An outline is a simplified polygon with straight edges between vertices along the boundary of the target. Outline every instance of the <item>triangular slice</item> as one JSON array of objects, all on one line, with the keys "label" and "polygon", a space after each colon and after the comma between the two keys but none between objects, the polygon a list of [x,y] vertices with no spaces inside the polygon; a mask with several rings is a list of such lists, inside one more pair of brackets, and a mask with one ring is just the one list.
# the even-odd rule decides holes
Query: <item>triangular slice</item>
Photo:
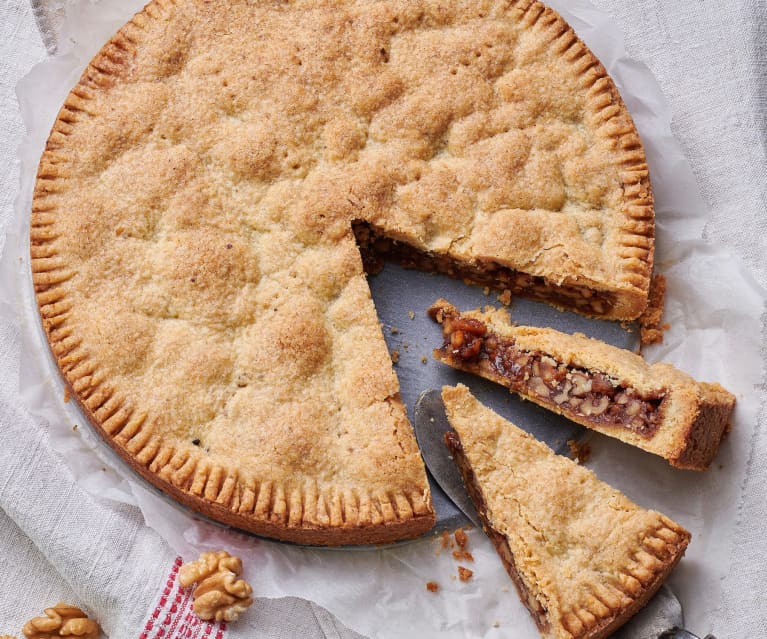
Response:
[{"label": "triangular slice", "polygon": [[554,454],[548,447],[478,402],[465,386],[443,387],[442,395],[450,423],[455,431],[446,434],[446,441],[460,469],[486,531],[493,542],[526,607],[530,610],[543,637],[554,639],[599,639],[608,636],[641,608],[658,589],[684,553],[691,535],[677,524],[656,511],[642,509],[617,490],[597,479],[593,472],[564,457]]},{"label": "triangular slice", "polygon": [[430,315],[442,325],[444,344],[433,353],[437,359],[455,368],[474,373],[505,386],[521,396],[580,424],[665,458],[675,467],[705,471],[715,455],[724,435],[736,398],[719,384],[699,382],[667,363],[649,364],[639,355],[578,334],[567,334],[552,329],[512,325],[506,309],[462,312],[444,300],[438,300],[430,309]]}]

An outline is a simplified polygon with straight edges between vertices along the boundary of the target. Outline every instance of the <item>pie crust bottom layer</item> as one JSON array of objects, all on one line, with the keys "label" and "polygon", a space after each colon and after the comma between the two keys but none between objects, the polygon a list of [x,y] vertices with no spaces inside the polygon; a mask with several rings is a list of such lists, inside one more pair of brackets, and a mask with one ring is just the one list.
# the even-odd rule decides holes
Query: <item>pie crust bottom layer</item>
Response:
[{"label": "pie crust bottom layer", "polygon": [[690,533],[660,513],[639,508],[618,491],[598,480],[594,474],[571,460],[554,454],[548,447],[479,403],[464,386],[444,387],[442,395],[453,432],[446,433],[446,442],[459,468],[484,527],[543,637],[553,639],[600,639],[610,635],[646,604],[681,558],[689,542]]}]

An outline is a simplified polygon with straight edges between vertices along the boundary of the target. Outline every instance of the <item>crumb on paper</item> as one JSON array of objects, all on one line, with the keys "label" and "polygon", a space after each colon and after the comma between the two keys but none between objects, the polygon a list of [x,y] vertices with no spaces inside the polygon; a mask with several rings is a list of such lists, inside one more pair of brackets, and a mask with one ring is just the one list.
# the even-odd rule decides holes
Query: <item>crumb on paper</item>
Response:
[{"label": "crumb on paper", "polygon": [[454,559],[458,561],[466,561],[473,562],[474,560],[473,555],[469,551],[461,550],[455,550],[452,554]]},{"label": "crumb on paper", "polygon": [[640,342],[641,346],[663,343],[663,333],[671,327],[667,324],[661,324],[667,282],[665,276],[657,274],[651,280],[648,296],[648,306],[639,318],[640,332]]},{"label": "crumb on paper", "polygon": [[412,310],[408,310],[408,313],[407,313],[410,320],[414,320],[415,316],[415,312]]},{"label": "crumb on paper", "polygon": [[591,453],[591,449],[589,445],[585,443],[581,443],[573,439],[567,440],[567,442],[570,452],[571,458],[575,460],[577,463],[582,464],[587,461]]},{"label": "crumb on paper", "polygon": [[483,289],[483,294],[486,296],[488,296],[490,292],[490,288],[487,286],[486,285]]},{"label": "crumb on paper", "polygon": [[69,386],[65,386],[64,389],[63,397],[64,403],[69,403],[70,399],[71,399],[71,395]]},{"label": "crumb on paper", "polygon": [[398,327],[392,326],[390,329],[391,334],[395,335],[400,333],[400,329]]},{"label": "crumb on paper", "polygon": [[428,363],[428,359],[425,355],[421,357],[421,362],[422,364],[426,364]]},{"label": "crumb on paper", "polygon": [[465,532],[463,528],[458,528],[454,533],[454,538],[460,549],[464,550],[466,548],[468,541],[468,537]]},{"label": "crumb on paper", "polygon": [[471,579],[473,575],[473,571],[463,566],[458,566],[458,574],[459,578],[462,582],[466,582]]},{"label": "crumb on paper", "polygon": [[449,532],[447,530],[443,530],[441,535],[442,539],[441,540],[442,548],[445,549],[452,547],[452,541],[451,541]]},{"label": "crumb on paper", "polygon": [[493,623],[493,627],[495,628],[499,628],[500,626],[501,625],[499,620],[495,620]]},{"label": "crumb on paper", "polygon": [[505,289],[497,296],[497,300],[501,302],[505,306],[510,306],[512,299],[511,291],[509,289]]},{"label": "crumb on paper", "polygon": [[72,431],[75,432],[77,432],[79,427],[78,424],[74,424],[72,427]]},{"label": "crumb on paper", "polygon": [[426,587],[427,591],[434,593],[438,592],[439,588],[439,584],[434,581],[430,581],[426,583]]},{"label": "crumb on paper", "polygon": [[504,586],[501,588],[502,592],[506,593],[510,591],[509,590],[508,586]]},{"label": "crumb on paper", "polygon": [[402,345],[405,351],[408,351],[410,346],[409,342],[403,340]]},{"label": "crumb on paper", "polygon": [[398,363],[400,356],[400,352],[397,350],[392,350],[391,353],[391,358],[393,363]]}]

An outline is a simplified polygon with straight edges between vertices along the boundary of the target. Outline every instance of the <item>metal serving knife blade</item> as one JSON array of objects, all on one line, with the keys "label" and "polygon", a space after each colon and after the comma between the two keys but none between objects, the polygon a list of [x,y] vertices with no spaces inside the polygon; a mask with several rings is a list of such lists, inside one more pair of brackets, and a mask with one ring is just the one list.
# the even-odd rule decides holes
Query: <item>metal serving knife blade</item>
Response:
[{"label": "metal serving knife blade", "polygon": [[[427,390],[420,394],[415,406],[415,434],[428,470],[435,482],[474,525],[481,528],[481,524],[474,505],[465,488],[461,475],[451,457],[444,440],[445,433],[451,430],[439,390]],[[648,604],[627,623],[613,635],[614,639],[700,639],[699,637],[683,629],[684,622],[681,604],[672,591],[665,584]],[[714,635],[708,635],[703,639],[715,639]]]}]

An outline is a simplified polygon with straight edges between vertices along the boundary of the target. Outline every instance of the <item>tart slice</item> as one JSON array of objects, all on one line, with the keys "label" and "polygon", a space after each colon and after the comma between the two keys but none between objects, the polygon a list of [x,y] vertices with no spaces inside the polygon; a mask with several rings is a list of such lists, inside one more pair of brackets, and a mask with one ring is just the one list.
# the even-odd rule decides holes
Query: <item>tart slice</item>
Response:
[{"label": "tart slice", "polygon": [[699,382],[667,363],[648,364],[643,358],[633,353],[578,334],[568,334],[545,328],[512,326],[505,310],[460,312],[445,300],[438,300],[428,312],[443,327],[444,345],[433,352],[436,358],[452,367],[474,373],[505,386],[519,395],[585,426],[665,458],[675,467],[705,471],[715,455],[727,426],[736,398],[719,384]]},{"label": "tart slice", "polygon": [[455,431],[446,433],[446,441],[461,472],[484,527],[495,546],[524,603],[533,616],[542,636],[548,639],[599,639],[610,635],[648,602],[680,559],[689,543],[690,533],[658,512],[642,509],[617,490],[598,480],[593,472],[564,457],[554,454],[548,447],[478,402],[464,386],[444,387],[442,394],[449,422]]}]

